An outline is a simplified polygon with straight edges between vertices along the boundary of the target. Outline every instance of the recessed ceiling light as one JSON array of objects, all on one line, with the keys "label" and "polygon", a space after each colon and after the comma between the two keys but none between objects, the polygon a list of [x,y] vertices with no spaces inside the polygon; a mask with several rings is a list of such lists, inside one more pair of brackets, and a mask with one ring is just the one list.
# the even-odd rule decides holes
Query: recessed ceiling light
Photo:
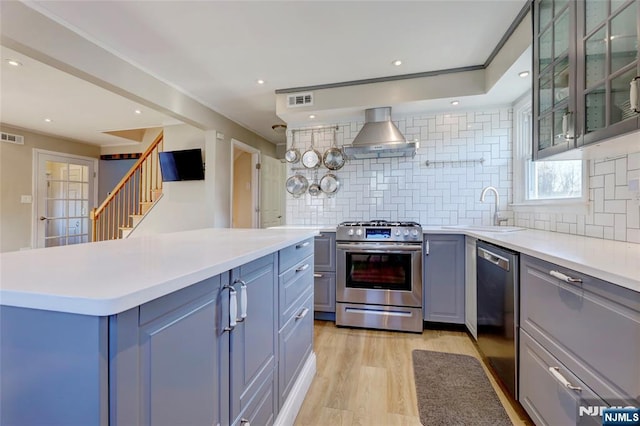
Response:
[{"label": "recessed ceiling light", "polygon": [[451,101],[451,105],[455,105],[453,106],[459,105],[460,102],[457,100],[453,100],[455,101]]},{"label": "recessed ceiling light", "polygon": [[7,59],[6,61],[11,65],[17,67],[22,65],[22,63],[16,60],[12,59]]},{"label": "recessed ceiling light", "polygon": [[313,119],[317,117],[313,114],[312,114],[308,116],[310,117],[308,118]]},{"label": "recessed ceiling light", "polygon": [[524,78],[530,75],[529,71],[523,71],[518,74],[521,78]]},{"label": "recessed ceiling light", "polygon": [[402,61],[398,59],[396,60],[395,60],[391,63],[395,66],[400,66],[402,63]]},{"label": "recessed ceiling light", "polygon": [[140,114],[143,112],[141,110],[137,109],[133,112],[135,112],[135,114]]},{"label": "recessed ceiling light", "polygon": [[257,82],[257,84],[262,85],[265,83],[265,80],[259,79],[255,82]]},{"label": "recessed ceiling light", "polygon": [[48,123],[50,123],[53,121],[49,118],[45,118],[44,121]]}]

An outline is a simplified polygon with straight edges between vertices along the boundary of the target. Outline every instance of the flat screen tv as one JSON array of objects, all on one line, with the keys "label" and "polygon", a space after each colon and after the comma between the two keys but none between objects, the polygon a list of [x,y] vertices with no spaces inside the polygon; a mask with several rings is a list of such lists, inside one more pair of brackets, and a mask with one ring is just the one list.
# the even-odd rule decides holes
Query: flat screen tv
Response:
[{"label": "flat screen tv", "polygon": [[204,180],[204,170],[202,158],[202,150],[198,148],[185,150],[160,152],[159,156],[162,179],[164,182],[173,181]]}]

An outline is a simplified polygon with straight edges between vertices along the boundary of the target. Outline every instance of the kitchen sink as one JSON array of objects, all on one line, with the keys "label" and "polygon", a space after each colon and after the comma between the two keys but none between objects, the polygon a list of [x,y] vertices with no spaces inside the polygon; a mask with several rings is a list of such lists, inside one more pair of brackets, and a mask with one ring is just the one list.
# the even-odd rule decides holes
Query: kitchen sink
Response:
[{"label": "kitchen sink", "polygon": [[442,226],[443,229],[450,229],[471,230],[489,232],[498,232],[502,233],[507,232],[511,232],[524,230],[525,228],[513,226],[503,226],[481,225],[451,225],[449,226]]}]

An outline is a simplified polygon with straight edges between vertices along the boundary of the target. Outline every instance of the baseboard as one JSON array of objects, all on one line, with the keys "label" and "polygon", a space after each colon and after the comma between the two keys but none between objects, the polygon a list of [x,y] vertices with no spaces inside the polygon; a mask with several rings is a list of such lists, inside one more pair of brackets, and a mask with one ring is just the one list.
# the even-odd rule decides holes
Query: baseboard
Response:
[{"label": "baseboard", "polygon": [[313,351],[309,356],[287,398],[281,409],[279,414],[274,422],[274,426],[289,426],[295,424],[295,419],[299,411],[315,376],[316,370],[316,356]]}]

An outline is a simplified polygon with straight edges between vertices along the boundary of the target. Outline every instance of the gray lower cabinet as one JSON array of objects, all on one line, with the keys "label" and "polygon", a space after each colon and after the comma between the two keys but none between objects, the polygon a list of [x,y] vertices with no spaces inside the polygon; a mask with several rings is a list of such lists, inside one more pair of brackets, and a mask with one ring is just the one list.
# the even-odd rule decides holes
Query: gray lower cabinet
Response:
[{"label": "gray lower cabinet", "polygon": [[[0,307],[0,425],[30,424],[99,426],[160,425],[238,425],[248,422],[258,425],[270,425],[276,420],[279,409],[312,349],[313,326],[312,301],[313,241],[281,250],[291,256],[287,260],[274,253],[113,316],[99,317],[4,306]],[[300,290],[291,302],[290,315],[279,328],[280,307],[279,276],[280,260],[295,270],[305,255],[309,265],[301,273]],[[239,304],[244,291],[247,296],[246,318],[242,318],[242,309],[238,308],[238,323],[230,328],[230,285],[235,290]]]},{"label": "gray lower cabinet", "polygon": [[[314,280],[313,276],[314,266],[314,255],[308,256],[304,250],[293,254],[288,264],[289,269],[280,269],[279,280],[279,296],[278,361],[278,389],[277,396],[278,408],[281,408],[288,396],[313,347]],[[258,421],[257,424],[267,424]]]},{"label": "gray lower cabinet", "polygon": [[229,335],[223,332],[224,324],[221,315],[223,308],[221,302],[228,293],[221,293],[221,283],[228,283],[228,274],[208,279],[202,282],[109,318],[110,350],[109,379],[110,425],[132,425],[225,424],[228,418],[228,401],[229,376],[227,366],[229,361]]},{"label": "gray lower cabinet", "polygon": [[431,234],[425,234],[424,238],[423,263],[423,286],[424,320],[433,322],[465,324],[465,239],[464,235]]},{"label": "gray lower cabinet", "polygon": [[[231,274],[231,281],[240,296],[242,289],[242,285],[246,285],[247,303],[247,315],[230,333],[230,355],[229,364],[231,405],[230,412],[231,425],[236,425],[254,418],[254,424],[271,424],[277,414],[275,376],[276,362],[278,319],[278,271],[275,266],[276,255],[269,255],[233,270]],[[254,400],[261,397],[271,400],[270,406]]]},{"label": "gray lower cabinet", "polygon": [[315,263],[314,274],[314,312],[320,312],[335,313],[336,269],[336,232],[322,232],[319,236],[315,237],[315,252],[314,259]]},{"label": "gray lower cabinet", "polygon": [[477,260],[476,251],[476,246],[477,238],[466,236],[465,240],[465,322],[467,328],[473,337],[477,340],[477,273],[476,264]]},{"label": "gray lower cabinet", "polygon": [[520,402],[537,424],[564,424],[576,416],[577,404],[639,406],[640,402],[640,293],[595,278],[527,255],[521,255],[520,276]]}]

